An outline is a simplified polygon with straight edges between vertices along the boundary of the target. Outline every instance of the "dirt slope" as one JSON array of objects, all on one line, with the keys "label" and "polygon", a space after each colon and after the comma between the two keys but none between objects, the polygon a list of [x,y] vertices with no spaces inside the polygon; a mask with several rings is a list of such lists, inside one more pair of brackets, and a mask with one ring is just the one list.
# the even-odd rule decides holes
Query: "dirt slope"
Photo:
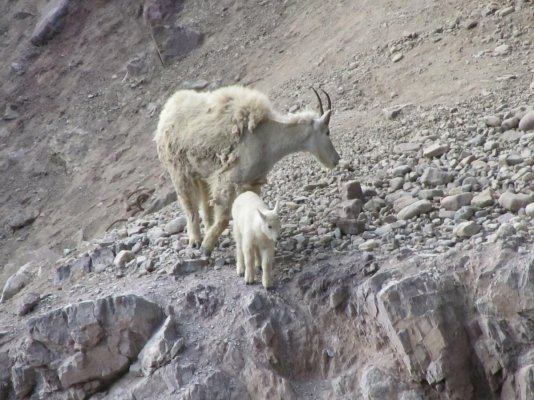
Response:
[{"label": "dirt slope", "polygon": [[[366,113],[357,122],[355,134],[362,135],[381,118],[379,109],[393,102],[397,104],[453,103],[484,90],[497,90],[508,83],[495,82],[495,78],[508,73],[527,80],[529,54],[525,54],[525,62],[495,62],[491,56],[475,58],[478,53],[495,48],[495,40],[489,35],[498,29],[503,37],[511,35],[505,21],[482,20],[474,30],[462,27],[471,15],[479,19],[483,3],[413,1],[400,3],[391,1],[334,2],[308,1],[260,2],[186,2],[178,18],[184,24],[205,33],[204,43],[182,60],[161,66],[139,2],[71,2],[64,30],[40,48],[28,43],[33,29],[51,3],[23,1],[3,4],[0,22],[3,31],[1,53],[4,78],[1,88],[3,107],[14,103],[19,115],[17,119],[0,122],[2,203],[1,220],[7,221],[19,212],[40,214],[31,225],[13,232],[6,223],[2,223],[0,262],[19,264],[28,258],[31,251],[44,246],[59,253],[104,230],[111,220],[126,216],[123,196],[141,185],[150,188],[169,184],[161,175],[151,140],[159,108],[167,96],[186,82],[202,79],[213,85],[241,82],[268,91],[282,108],[313,101],[308,90],[309,85],[323,86],[332,92],[336,104],[340,109],[357,107]],[[532,18],[531,9],[515,14],[518,45],[528,38],[522,36]],[[137,58],[144,59],[145,68],[139,76],[124,79],[127,63]],[[405,55],[400,62],[392,63],[390,51],[394,45]],[[24,73],[19,76],[12,63],[21,65]],[[354,126],[338,126],[346,132]]]}]

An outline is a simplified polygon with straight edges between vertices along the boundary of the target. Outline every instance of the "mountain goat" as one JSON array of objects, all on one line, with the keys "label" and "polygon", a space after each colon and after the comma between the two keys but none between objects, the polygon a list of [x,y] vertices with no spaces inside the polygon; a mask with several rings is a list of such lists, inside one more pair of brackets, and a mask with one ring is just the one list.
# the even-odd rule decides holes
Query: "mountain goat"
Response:
[{"label": "mountain goat", "polygon": [[250,190],[239,195],[235,200],[232,207],[233,231],[236,244],[236,267],[239,277],[244,275],[246,284],[254,283],[257,265],[261,265],[262,271],[262,284],[267,289],[272,287],[272,268],[276,242],[280,233],[281,227],[280,219],[277,213],[278,209],[278,202],[273,210],[269,210],[257,194]]},{"label": "mountain goat", "polygon": [[[327,92],[328,108],[325,112],[318,92],[313,89],[319,101],[321,115],[312,111],[283,115],[274,110],[267,97],[256,90],[238,86],[231,86],[201,93],[190,90],[178,91],[168,99],[161,112],[154,139],[160,160],[169,173],[186,216],[190,246],[196,247],[200,245],[206,255],[210,254],[223,230],[228,226],[232,203],[236,196],[245,191],[250,190],[259,193],[268,173],[277,161],[289,154],[302,151],[310,152],[326,167],[332,169],[339,163],[339,156],[330,140],[329,127],[331,112],[331,102]],[[202,211],[203,222],[206,230],[204,239],[201,244],[199,207]]]}]

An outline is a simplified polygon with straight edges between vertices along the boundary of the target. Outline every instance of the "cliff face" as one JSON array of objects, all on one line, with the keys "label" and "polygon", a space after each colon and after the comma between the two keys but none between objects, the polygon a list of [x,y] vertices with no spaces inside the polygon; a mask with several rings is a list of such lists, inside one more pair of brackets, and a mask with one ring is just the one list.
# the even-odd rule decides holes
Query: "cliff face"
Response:
[{"label": "cliff face", "polygon": [[[533,154],[532,2],[405,2],[235,1],[51,1],[6,1],[0,8],[0,94],[0,202],[0,284],[4,287],[0,309],[0,397],[71,398],[202,398],[529,399],[533,391],[532,281]],[[225,231],[211,261],[187,248],[183,222],[169,179],[159,164],[152,138],[162,104],[178,88],[204,90],[237,83],[265,90],[281,112],[316,106],[310,86],[325,88],[333,97],[332,139],[343,160],[335,171],[325,172],[309,154],[292,155],[275,166],[261,195],[269,204],[281,200],[284,228],[277,250],[274,292],[248,286],[235,276],[234,243]]]}]

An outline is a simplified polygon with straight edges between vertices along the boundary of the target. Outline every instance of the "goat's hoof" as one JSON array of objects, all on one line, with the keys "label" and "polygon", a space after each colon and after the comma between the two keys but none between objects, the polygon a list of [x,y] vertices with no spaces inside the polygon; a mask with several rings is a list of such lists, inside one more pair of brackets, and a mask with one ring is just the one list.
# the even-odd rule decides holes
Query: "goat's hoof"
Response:
[{"label": "goat's hoof", "polygon": [[206,257],[210,257],[212,252],[212,251],[204,247],[200,247],[201,254]]},{"label": "goat's hoof", "polygon": [[201,243],[201,241],[196,239],[190,239],[189,242],[189,246],[192,248],[196,249],[200,247]]},{"label": "goat's hoof", "polygon": [[238,276],[240,277],[244,277],[244,272],[238,272]]}]

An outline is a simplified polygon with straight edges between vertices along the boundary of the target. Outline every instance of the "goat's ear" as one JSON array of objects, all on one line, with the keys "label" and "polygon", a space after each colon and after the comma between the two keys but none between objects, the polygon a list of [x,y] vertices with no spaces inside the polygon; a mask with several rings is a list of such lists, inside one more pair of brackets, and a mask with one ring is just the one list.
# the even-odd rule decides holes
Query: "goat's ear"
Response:
[{"label": "goat's ear", "polygon": [[275,204],[274,210],[272,210],[276,213],[278,213],[279,207],[279,201],[277,200]]},{"label": "goat's ear", "polygon": [[264,222],[265,220],[266,222],[267,217],[266,216],[262,211],[258,209],[258,213]]},{"label": "goat's ear", "polygon": [[330,119],[331,114],[331,110],[327,110],[319,119],[319,121],[320,123],[325,125],[328,126]]}]

